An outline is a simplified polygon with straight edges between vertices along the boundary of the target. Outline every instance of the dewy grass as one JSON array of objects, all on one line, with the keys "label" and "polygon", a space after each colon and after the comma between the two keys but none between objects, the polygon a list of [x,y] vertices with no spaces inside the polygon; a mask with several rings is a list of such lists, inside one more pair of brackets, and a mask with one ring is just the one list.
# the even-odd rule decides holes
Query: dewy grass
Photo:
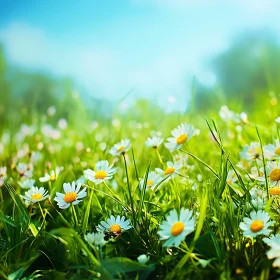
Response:
[{"label": "dewy grass", "polygon": [[149,110],[144,114],[131,110],[125,116],[116,112],[112,121],[96,117],[94,122],[81,113],[74,121],[69,119],[66,127],[62,129],[57,126],[60,117],[36,114],[36,120],[22,118],[22,126],[13,125],[13,119],[0,130],[0,279],[9,279],[143,279],[276,279],[280,272],[280,243],[279,228],[280,186],[279,123],[275,122],[280,112],[269,107],[269,117],[262,117],[260,112],[252,112],[248,117],[223,106],[219,112],[207,112],[206,120],[195,116],[195,108],[192,108],[191,123],[189,115],[170,114]]}]

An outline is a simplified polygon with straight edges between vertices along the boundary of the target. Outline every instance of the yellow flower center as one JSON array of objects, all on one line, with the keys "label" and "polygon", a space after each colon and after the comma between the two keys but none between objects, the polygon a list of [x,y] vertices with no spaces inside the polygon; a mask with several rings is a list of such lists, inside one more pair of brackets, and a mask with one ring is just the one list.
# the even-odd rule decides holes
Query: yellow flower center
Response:
[{"label": "yellow flower center", "polygon": [[270,174],[270,179],[273,181],[279,181],[280,179],[280,168],[277,168],[273,170]]},{"label": "yellow flower center", "polygon": [[123,145],[121,146],[117,149],[117,152],[120,152],[126,147]]},{"label": "yellow flower center", "polygon": [[98,171],[95,173],[95,178],[98,179],[104,179],[107,175],[106,171],[102,170]]},{"label": "yellow flower center", "polygon": [[233,180],[229,179],[225,181],[230,185],[232,184],[232,181]]},{"label": "yellow flower center", "polygon": [[264,222],[259,220],[256,220],[252,222],[250,226],[250,230],[253,232],[257,232],[261,231],[264,227]]},{"label": "yellow flower center", "polygon": [[50,180],[53,181],[55,180],[55,176],[54,175],[50,175]]},{"label": "yellow flower center", "polygon": [[273,195],[279,195],[280,193],[280,188],[278,187],[271,187],[269,190],[270,194]]},{"label": "yellow flower center", "polygon": [[276,149],[274,153],[278,155],[280,155],[280,147]]},{"label": "yellow flower center", "polygon": [[120,225],[116,224],[114,224],[110,226],[110,230],[111,232],[120,233],[121,232],[121,228]]},{"label": "yellow flower center", "polygon": [[173,236],[177,236],[182,233],[182,230],[183,232],[185,226],[184,223],[179,221],[179,222],[174,223],[171,229],[171,233]]},{"label": "yellow flower center", "polygon": [[77,196],[78,195],[74,192],[70,192],[66,194],[65,193],[64,200],[65,202],[70,203],[71,203],[76,200]]},{"label": "yellow flower center", "polygon": [[147,186],[151,186],[153,184],[153,180],[147,180]]},{"label": "yellow flower center", "polygon": [[175,168],[173,167],[169,167],[165,170],[164,175],[168,175],[173,173],[175,170]]},{"label": "yellow flower center", "polygon": [[42,195],[39,193],[35,194],[34,193],[31,197],[31,200],[41,200],[42,199]]},{"label": "yellow flower center", "polygon": [[176,143],[179,144],[184,144],[188,138],[189,137],[185,134],[181,134],[178,138],[177,136]]}]

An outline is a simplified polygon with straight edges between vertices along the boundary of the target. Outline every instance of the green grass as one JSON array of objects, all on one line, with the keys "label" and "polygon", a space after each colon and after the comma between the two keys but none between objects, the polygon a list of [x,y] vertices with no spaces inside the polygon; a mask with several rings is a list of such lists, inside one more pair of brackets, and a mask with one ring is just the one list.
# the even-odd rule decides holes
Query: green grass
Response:
[{"label": "green grass", "polygon": [[[264,185],[253,179],[248,178],[249,169],[241,169],[236,165],[240,160],[240,152],[246,143],[259,142],[264,146],[271,143],[280,136],[275,119],[280,113],[279,109],[264,98],[263,111],[253,111],[248,115],[249,123],[239,125],[240,132],[233,122],[224,122],[216,112],[207,111],[204,116],[194,111],[189,114],[165,114],[153,110],[152,106],[146,112],[137,107],[125,114],[114,113],[113,119],[119,120],[119,125],[112,125],[112,119],[97,118],[98,126],[93,129],[91,121],[84,115],[72,115],[65,130],[59,130],[61,134],[58,140],[42,134],[42,127],[46,124],[57,125],[56,115],[47,117],[37,112],[29,125],[33,125],[35,130],[34,135],[19,137],[19,123],[25,123],[25,117],[13,123],[12,115],[8,123],[1,128],[3,149],[0,155],[0,167],[7,167],[7,181],[0,189],[0,279],[7,279],[271,279],[275,279],[280,272],[278,268],[272,267],[273,260],[269,260],[266,254],[269,249],[260,236],[253,238],[245,238],[239,225],[256,207],[252,202],[250,190],[255,187],[266,192],[267,201],[264,207],[274,222],[271,235],[279,232],[279,196],[269,197],[269,181]],[[62,185],[80,178],[86,168],[94,169],[95,163],[101,160],[107,160],[117,168],[114,178],[98,185],[86,180],[83,186],[87,188],[87,196],[75,208],[60,209],[54,199],[57,192],[63,192]],[[158,234],[159,227],[171,210],[183,208],[194,210],[195,228],[178,247],[165,248]],[[164,140],[171,136],[171,131],[183,122],[190,123],[200,130],[200,134],[193,137],[179,150],[171,153],[162,145],[156,150],[145,146],[145,141],[150,135],[150,131],[160,131]],[[106,235],[107,243],[102,248],[91,246],[84,240],[84,235],[90,232],[96,232],[96,226],[111,216],[122,215],[131,221],[132,228],[119,235]],[[23,179],[19,174],[16,167],[19,162],[29,164],[36,186],[49,190],[50,198],[26,207],[20,195],[24,195],[25,191],[19,184]],[[155,190],[139,188],[141,177],[147,185],[148,173],[156,168],[166,168],[166,161],[173,161],[177,155],[187,157],[187,161],[176,177],[170,180],[161,180]],[[124,157],[120,156],[115,158],[109,154],[109,149],[123,138],[131,139],[132,147]],[[52,183],[40,183],[39,178],[59,166],[64,168]],[[228,171],[236,172],[237,180],[234,184],[227,184]],[[142,254],[147,254],[150,258],[146,264],[139,263],[136,258]],[[40,151],[41,158],[31,164],[31,153]],[[252,160],[251,165],[260,168],[269,160],[261,161]]]}]

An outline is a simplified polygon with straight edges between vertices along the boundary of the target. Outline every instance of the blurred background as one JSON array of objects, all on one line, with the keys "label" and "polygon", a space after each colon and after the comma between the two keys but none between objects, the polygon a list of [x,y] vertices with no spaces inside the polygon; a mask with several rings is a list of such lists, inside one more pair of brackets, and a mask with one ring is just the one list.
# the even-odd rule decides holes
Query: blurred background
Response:
[{"label": "blurred background", "polygon": [[230,104],[246,111],[262,109],[264,105],[278,106],[280,83],[280,27],[279,14],[280,2],[276,0],[212,0],[87,0],[0,0],[0,124],[7,123],[12,118],[20,123],[23,115],[26,121],[40,113],[44,114],[50,110],[55,110],[59,117],[76,118],[82,114],[88,117],[98,117],[110,118],[116,110],[125,114],[137,106],[144,112],[148,110],[185,113],[190,111],[198,113],[213,110],[218,111],[221,105]]}]

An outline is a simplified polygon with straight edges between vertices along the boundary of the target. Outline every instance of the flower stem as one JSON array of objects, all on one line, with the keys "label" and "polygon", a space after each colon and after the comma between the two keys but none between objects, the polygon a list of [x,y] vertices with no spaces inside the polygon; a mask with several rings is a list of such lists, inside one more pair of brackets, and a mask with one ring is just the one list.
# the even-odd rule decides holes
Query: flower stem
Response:
[{"label": "flower stem", "polygon": [[78,221],[76,213],[75,208],[73,204],[71,204],[71,208],[73,213],[75,224],[77,227],[78,225]]}]

